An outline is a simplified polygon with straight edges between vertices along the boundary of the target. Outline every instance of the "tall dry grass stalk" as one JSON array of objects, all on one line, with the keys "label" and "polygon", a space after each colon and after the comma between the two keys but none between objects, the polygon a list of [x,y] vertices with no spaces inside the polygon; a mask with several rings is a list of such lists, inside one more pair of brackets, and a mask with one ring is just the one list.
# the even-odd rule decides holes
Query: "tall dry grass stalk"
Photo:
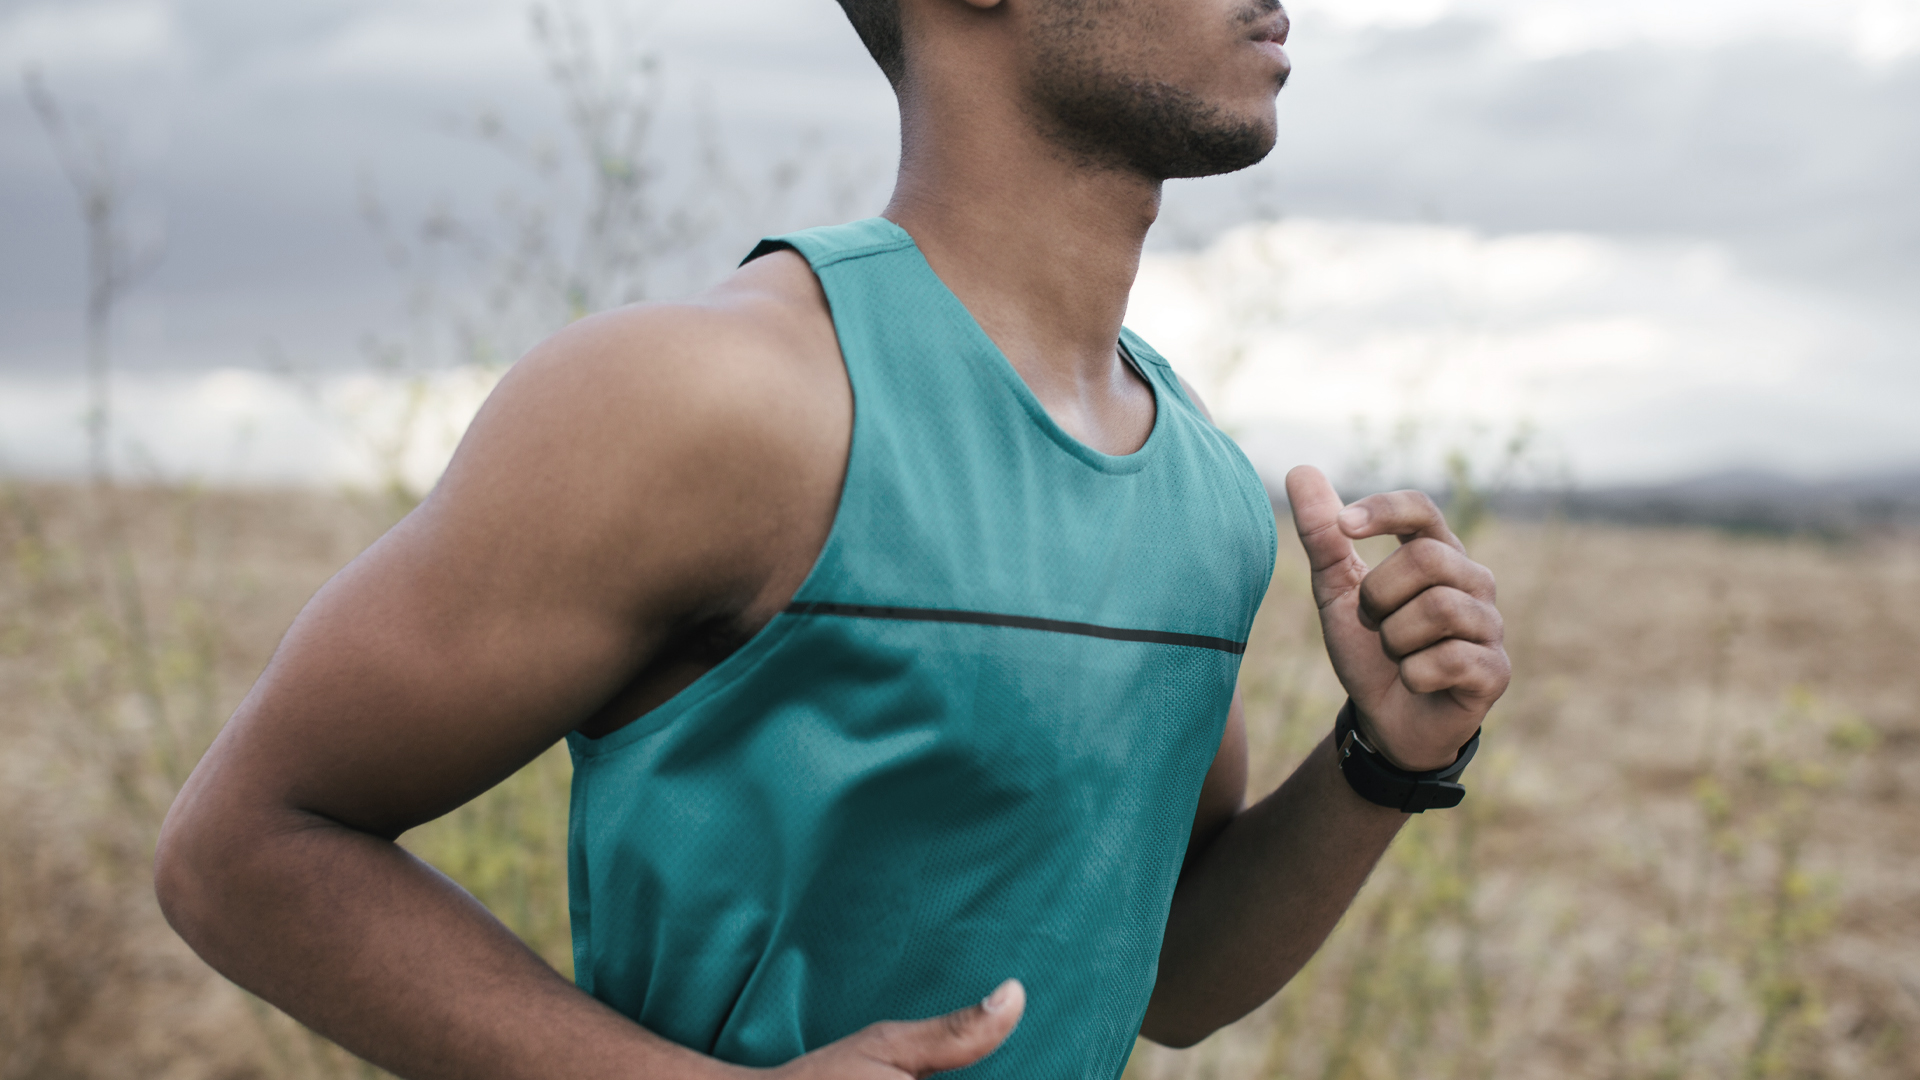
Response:
[{"label": "tall dry grass stalk", "polygon": [[[1518,679],[1494,717],[1463,808],[1414,820],[1321,955],[1268,1007],[1189,1052],[1141,1046],[1130,1078],[1902,1077],[1920,1074],[1920,947],[1914,944],[1920,873],[1911,821],[1920,791],[1920,727],[1910,661],[1920,643],[1920,539],[1892,537],[1840,546],[1683,532],[1491,524],[1474,549],[1500,573]],[[127,577],[104,574],[85,489],[11,485],[0,503],[0,1077],[351,1077],[373,1072],[208,972],[165,928],[150,898],[149,863],[158,818],[182,777],[257,673],[295,610],[323,579],[391,522],[387,501],[295,492],[121,491]],[[466,885],[563,972],[569,968],[564,871],[567,759],[556,749],[485,797],[403,841]],[[1277,782],[1328,727],[1340,695],[1321,652],[1303,566],[1289,554],[1263,611],[1244,668],[1258,791]],[[133,583],[142,615],[132,620],[123,583]]]}]

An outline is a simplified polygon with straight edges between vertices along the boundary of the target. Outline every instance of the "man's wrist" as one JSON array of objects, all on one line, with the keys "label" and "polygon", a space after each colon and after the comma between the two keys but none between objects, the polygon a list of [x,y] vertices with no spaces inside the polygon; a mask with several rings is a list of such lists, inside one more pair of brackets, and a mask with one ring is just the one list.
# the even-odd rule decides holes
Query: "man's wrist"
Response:
[{"label": "man's wrist", "polygon": [[1458,780],[1477,752],[1481,733],[1477,731],[1447,767],[1418,773],[1395,766],[1360,729],[1358,709],[1350,698],[1338,713],[1333,739],[1337,765],[1351,788],[1370,803],[1411,813],[1456,806],[1465,797],[1465,789]]}]

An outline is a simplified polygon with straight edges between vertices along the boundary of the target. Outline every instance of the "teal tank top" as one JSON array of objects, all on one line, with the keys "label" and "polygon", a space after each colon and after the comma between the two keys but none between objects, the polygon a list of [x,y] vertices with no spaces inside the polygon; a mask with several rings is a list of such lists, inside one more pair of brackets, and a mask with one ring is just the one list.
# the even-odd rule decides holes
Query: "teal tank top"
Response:
[{"label": "teal tank top", "polygon": [[730,1063],[773,1067],[879,1021],[925,1018],[974,1003],[1008,976],[1023,980],[1029,1001],[1022,1023],[997,1052],[955,1076],[1055,1080],[1118,1077],[1140,1027],[1202,783],[1219,745],[1246,637],[1272,573],[1276,539],[1270,500],[1237,446],[1199,414],[1165,361],[1128,331],[1120,343],[1157,398],[1153,432],[1138,452],[1116,457],[1088,448],[1060,428],[899,226],[873,219],[766,240],[753,254],[790,246],[810,261],[829,303],[855,401],[850,456],[836,517],[817,561],[785,612],[677,696],[601,740],[574,734],[568,877],[577,982],[584,990],[659,1035]]}]

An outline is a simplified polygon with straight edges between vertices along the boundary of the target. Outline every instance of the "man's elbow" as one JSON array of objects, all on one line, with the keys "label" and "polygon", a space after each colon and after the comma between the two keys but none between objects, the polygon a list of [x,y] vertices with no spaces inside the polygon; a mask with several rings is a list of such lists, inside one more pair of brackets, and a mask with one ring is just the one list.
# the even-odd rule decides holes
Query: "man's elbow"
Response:
[{"label": "man's elbow", "polygon": [[1207,1025],[1189,1018],[1169,1016],[1166,1009],[1156,1009],[1151,1003],[1139,1033],[1142,1038],[1170,1049],[1183,1050],[1193,1047],[1214,1033],[1220,1025]]},{"label": "man's elbow", "polygon": [[1185,1050],[1193,1048],[1213,1034],[1215,1030],[1167,1031],[1152,1030],[1142,1026],[1141,1037],[1160,1046],[1175,1050]]},{"label": "man's elbow", "polygon": [[164,820],[154,855],[153,881],[156,898],[163,915],[175,930],[191,941],[188,927],[195,922],[194,913],[204,901],[204,889],[194,857],[196,823],[177,799]]},{"label": "man's elbow", "polygon": [[230,891],[222,880],[222,872],[235,870],[219,853],[234,847],[230,833],[234,824],[232,816],[215,812],[191,785],[172,805],[163,823],[154,855],[153,880],[156,898],[167,923],[197,952],[212,962],[209,951],[217,946],[217,929],[226,922],[220,915],[223,896]]}]

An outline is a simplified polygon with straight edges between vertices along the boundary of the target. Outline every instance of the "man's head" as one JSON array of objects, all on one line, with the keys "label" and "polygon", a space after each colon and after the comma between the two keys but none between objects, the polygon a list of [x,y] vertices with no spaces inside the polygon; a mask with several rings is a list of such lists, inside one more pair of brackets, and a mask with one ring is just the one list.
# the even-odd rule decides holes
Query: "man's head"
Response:
[{"label": "man's head", "polygon": [[[897,90],[925,92],[915,84],[922,72],[959,50],[998,52],[984,69],[1005,73],[1023,111],[1050,142],[1092,164],[1122,168],[1158,179],[1207,175],[1241,169],[1262,159],[1275,143],[1274,97],[1290,71],[1281,49],[1289,24],[1278,0],[839,0],[856,30]],[[984,88],[964,82],[938,87],[936,93],[980,93]]]}]

